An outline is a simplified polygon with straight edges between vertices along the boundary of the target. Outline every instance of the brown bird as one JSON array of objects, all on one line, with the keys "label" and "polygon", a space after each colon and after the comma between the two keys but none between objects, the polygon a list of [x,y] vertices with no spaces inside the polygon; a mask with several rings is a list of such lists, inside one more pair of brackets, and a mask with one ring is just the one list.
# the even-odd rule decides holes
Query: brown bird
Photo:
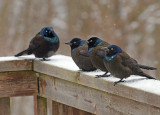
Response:
[{"label": "brown bird", "polygon": [[107,69],[111,74],[112,75],[118,78],[119,78],[121,79],[113,84],[115,85],[120,82],[123,82],[123,79],[129,77],[131,75],[136,75],[143,76],[149,79],[156,79],[152,77],[143,72],[141,69],[153,70],[157,69],[156,68],[144,65],[138,64],[138,62],[134,59],[129,56],[126,52],[122,51],[122,49],[118,46],[114,45],[110,45],[107,47],[106,47],[101,48],[105,51],[104,64]]},{"label": "brown bird", "polygon": [[94,68],[88,56],[81,55],[81,53],[85,53],[88,52],[88,48],[87,43],[83,40],[82,40],[79,38],[74,38],[69,42],[68,42],[64,44],[70,45],[71,49],[71,54],[72,58],[78,67],[84,71],[91,71],[96,70],[95,66]]},{"label": "brown bird", "polygon": [[56,33],[54,32],[52,27],[43,27],[45,28],[41,28],[43,29],[38,33],[36,35],[30,42],[28,49],[25,50],[15,55],[16,57],[24,55],[28,55],[32,54],[36,55],[34,56],[38,58],[43,58],[43,60],[47,60],[44,58],[47,58],[55,54],[56,50],[57,51],[59,47],[59,39]]},{"label": "brown bird", "polygon": [[90,59],[94,67],[101,70],[101,71],[105,71],[106,73],[102,75],[97,75],[97,77],[107,77],[110,75],[107,75],[108,71],[105,66],[103,62],[104,54],[104,50],[100,49],[103,47],[106,47],[110,44],[106,42],[97,37],[91,37],[88,41],[88,51],[89,49],[88,54]]}]

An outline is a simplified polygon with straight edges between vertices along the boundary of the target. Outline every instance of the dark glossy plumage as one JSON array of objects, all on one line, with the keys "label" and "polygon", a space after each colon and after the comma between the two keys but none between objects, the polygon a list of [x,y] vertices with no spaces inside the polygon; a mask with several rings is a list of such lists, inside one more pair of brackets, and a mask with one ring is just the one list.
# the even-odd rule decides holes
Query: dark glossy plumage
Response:
[{"label": "dark glossy plumage", "polygon": [[74,38],[69,42],[64,44],[70,45],[71,49],[71,54],[72,58],[78,67],[84,71],[92,71],[96,69],[95,66],[94,68],[88,56],[84,56],[79,53],[83,53],[81,52],[85,53],[88,52],[88,48],[87,43],[84,42],[86,41],[79,39],[81,38]]},{"label": "dark glossy plumage", "polygon": [[[110,44],[106,42],[97,37],[91,37],[88,41],[89,55],[89,57],[94,67],[101,70],[107,72],[103,75],[102,76],[103,76],[108,73],[108,71],[105,67],[103,61],[103,56],[100,56],[104,54],[104,50],[100,49],[103,47],[106,47]],[[99,76],[101,77],[101,75]]]},{"label": "dark glossy plumage", "polygon": [[47,58],[55,54],[56,50],[57,51],[59,47],[59,39],[55,32],[54,32],[52,27],[43,27],[45,28],[41,28],[43,29],[38,33],[36,35],[30,42],[28,49],[25,50],[15,55],[17,57],[23,55],[27,55],[34,54],[35,56],[35,57],[39,58],[43,58],[45,61],[45,58]]},{"label": "dark glossy plumage", "polygon": [[105,52],[104,64],[108,71],[114,76],[121,79],[120,80],[120,81],[114,83],[116,84],[120,82],[122,82],[123,78],[126,78],[130,76],[131,75],[136,75],[143,76],[150,79],[156,79],[144,73],[141,69],[141,68],[144,69],[151,70],[155,70],[156,68],[143,65],[138,64],[136,60],[130,57],[126,52],[122,51],[123,50],[119,47],[115,45],[109,45],[108,47],[102,48]]}]

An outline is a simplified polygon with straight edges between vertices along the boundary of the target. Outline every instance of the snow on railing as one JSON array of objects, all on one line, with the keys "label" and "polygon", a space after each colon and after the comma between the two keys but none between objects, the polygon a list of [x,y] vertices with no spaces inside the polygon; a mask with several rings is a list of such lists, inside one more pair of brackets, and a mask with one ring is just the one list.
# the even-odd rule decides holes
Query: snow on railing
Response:
[{"label": "snow on railing", "polygon": [[[35,98],[35,114],[43,113],[47,112],[47,104],[41,104],[43,103],[47,103],[46,99],[51,99],[52,101],[64,104],[70,107],[76,108],[80,111],[84,111],[89,112],[88,114],[106,115],[107,114],[132,114],[139,115],[154,114],[160,114],[160,80],[153,80],[138,76],[132,76],[126,79],[125,83],[121,83],[114,86],[112,83],[120,79],[114,77],[102,78],[95,78],[95,75],[105,73],[98,70],[91,72],[85,72],[79,71],[79,69],[72,60],[70,56],[56,55],[51,57],[49,61],[40,61],[39,59],[35,59],[34,56],[11,57],[0,57],[0,97],[1,97],[0,101],[4,101],[4,97],[8,97],[7,100],[9,100],[9,97],[15,96],[19,96],[32,95],[36,97],[38,94],[38,98]],[[0,109],[4,107],[0,105]],[[37,106],[40,104],[42,106]]]}]

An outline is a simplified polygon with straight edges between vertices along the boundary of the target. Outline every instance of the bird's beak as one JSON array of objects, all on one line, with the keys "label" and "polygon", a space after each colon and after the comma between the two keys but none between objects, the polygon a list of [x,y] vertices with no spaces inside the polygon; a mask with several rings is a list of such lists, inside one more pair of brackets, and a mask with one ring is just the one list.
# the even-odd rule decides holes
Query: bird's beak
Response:
[{"label": "bird's beak", "polygon": [[87,43],[88,44],[89,43],[88,40],[84,40],[86,44]]},{"label": "bird's beak", "polygon": [[49,30],[49,35],[54,36],[52,37],[56,37],[54,35],[54,31],[53,30]]},{"label": "bird's beak", "polygon": [[89,42],[90,41],[86,40],[86,43],[89,44]]},{"label": "bird's beak", "polygon": [[72,45],[72,43],[68,42],[67,42],[64,44],[71,45]]}]

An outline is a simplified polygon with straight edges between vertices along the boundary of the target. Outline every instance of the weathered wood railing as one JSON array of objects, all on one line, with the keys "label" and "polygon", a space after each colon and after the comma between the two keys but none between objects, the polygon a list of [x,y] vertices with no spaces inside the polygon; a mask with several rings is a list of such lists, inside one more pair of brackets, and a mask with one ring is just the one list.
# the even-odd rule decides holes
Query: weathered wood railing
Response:
[{"label": "weathered wood railing", "polygon": [[102,72],[84,72],[78,71],[78,67],[74,64],[71,58],[66,56],[57,55],[52,57],[50,61],[40,61],[37,59],[33,61],[33,57],[23,57],[19,58],[11,57],[0,58],[0,115],[10,115],[10,97],[17,96],[34,96],[34,111],[35,115],[47,115],[47,105],[50,105],[51,111],[48,112],[52,115],[115,115],[123,114],[145,115],[160,115],[160,81],[156,80],[148,80],[144,78],[140,77],[130,77],[125,81],[128,81],[113,87],[113,82],[119,79],[111,77],[98,79],[93,77],[97,74],[102,74]]}]

